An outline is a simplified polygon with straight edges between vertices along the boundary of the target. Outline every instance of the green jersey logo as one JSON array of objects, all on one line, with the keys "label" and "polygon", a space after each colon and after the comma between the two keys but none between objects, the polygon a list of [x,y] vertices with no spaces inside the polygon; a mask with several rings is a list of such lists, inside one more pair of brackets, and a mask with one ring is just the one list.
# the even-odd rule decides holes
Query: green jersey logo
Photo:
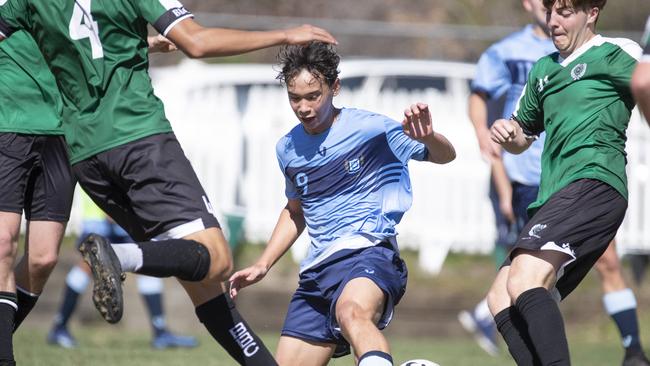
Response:
[{"label": "green jersey logo", "polygon": [[582,63],[577,65],[571,70],[571,77],[572,77],[574,81],[576,81],[583,77],[585,74],[587,69],[587,65],[586,63]]}]

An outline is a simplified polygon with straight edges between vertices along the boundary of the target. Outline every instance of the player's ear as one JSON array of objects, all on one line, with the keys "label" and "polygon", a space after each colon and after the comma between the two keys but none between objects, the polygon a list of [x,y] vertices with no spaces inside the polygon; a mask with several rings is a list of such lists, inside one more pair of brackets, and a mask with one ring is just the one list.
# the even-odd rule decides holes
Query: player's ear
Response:
[{"label": "player's ear", "polygon": [[334,82],[332,86],[333,95],[337,97],[340,91],[341,87],[340,79],[338,77]]}]

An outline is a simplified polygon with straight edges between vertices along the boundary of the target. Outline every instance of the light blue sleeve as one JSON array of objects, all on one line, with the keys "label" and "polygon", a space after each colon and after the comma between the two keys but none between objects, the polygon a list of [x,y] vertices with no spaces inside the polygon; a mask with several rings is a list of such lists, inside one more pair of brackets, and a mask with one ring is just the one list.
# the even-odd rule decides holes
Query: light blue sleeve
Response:
[{"label": "light blue sleeve", "polygon": [[286,165],[283,160],[286,142],[286,137],[283,137],[276,146],[276,155],[280,169],[285,179],[285,196],[289,199],[299,199],[300,195],[294,183],[286,174]]},{"label": "light blue sleeve", "polygon": [[485,93],[489,99],[497,99],[509,89],[511,85],[511,76],[505,63],[499,53],[495,44],[485,52],[481,56],[477,65],[474,78],[471,85],[472,92],[478,92]]},{"label": "light blue sleeve", "polygon": [[421,161],[427,160],[428,151],[425,145],[412,139],[406,135],[403,131],[401,124],[386,117],[384,121],[386,138],[391,149],[395,155],[403,164],[407,164],[410,159]]}]

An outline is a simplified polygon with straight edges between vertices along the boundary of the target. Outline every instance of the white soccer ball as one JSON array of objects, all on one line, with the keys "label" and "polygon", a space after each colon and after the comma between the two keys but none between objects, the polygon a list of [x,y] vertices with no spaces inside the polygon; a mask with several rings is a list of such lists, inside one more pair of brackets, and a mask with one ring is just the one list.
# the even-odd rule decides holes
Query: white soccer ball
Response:
[{"label": "white soccer ball", "polygon": [[401,366],[440,366],[440,365],[434,362],[428,360],[420,359],[413,359],[415,360],[411,360],[407,361],[400,365]]}]

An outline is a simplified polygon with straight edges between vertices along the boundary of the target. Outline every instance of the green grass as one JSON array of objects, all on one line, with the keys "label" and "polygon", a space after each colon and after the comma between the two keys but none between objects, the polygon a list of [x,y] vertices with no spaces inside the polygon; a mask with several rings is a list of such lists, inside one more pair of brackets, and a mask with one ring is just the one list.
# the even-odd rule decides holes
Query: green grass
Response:
[{"label": "green grass", "polygon": [[[210,365],[219,366],[234,365],[234,363],[218,345],[207,336],[200,336],[200,344],[199,348],[188,350],[171,350],[157,351],[149,348],[149,332],[124,332],[120,328],[102,325],[75,329],[80,345],[76,350],[65,350],[45,344],[45,330],[32,328],[21,329],[14,338],[16,358],[19,364],[36,366],[63,365],[121,365],[147,366],[160,365]],[[442,339],[438,338],[390,338],[395,361],[400,363],[412,358],[423,358],[437,362],[443,366],[501,366],[514,364],[503,351],[500,357],[493,358],[488,356],[479,349],[471,339],[465,338]],[[618,365],[621,360],[621,349],[617,342],[598,340],[590,338],[580,342],[575,341],[577,334],[573,334],[571,346],[573,364],[578,365],[605,366]],[[270,348],[275,349],[277,342],[277,335],[264,335],[264,340]],[[353,358],[348,356],[344,358],[332,361],[330,365],[353,365]]]}]

